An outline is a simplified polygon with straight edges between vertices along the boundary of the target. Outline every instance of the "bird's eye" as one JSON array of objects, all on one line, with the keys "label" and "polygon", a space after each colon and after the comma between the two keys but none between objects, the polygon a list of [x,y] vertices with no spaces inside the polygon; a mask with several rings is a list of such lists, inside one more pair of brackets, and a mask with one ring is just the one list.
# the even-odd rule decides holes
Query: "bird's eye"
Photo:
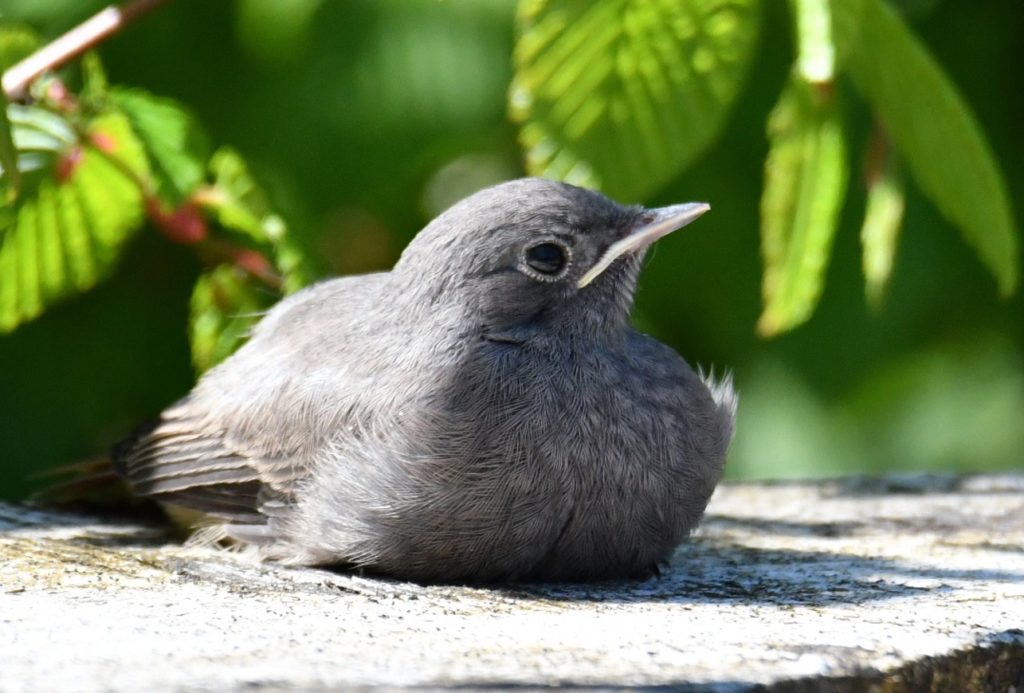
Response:
[{"label": "bird's eye", "polygon": [[559,274],[566,266],[569,260],[567,248],[557,243],[551,242],[544,242],[530,247],[526,250],[525,257],[526,264],[532,269],[541,274],[551,276]]}]

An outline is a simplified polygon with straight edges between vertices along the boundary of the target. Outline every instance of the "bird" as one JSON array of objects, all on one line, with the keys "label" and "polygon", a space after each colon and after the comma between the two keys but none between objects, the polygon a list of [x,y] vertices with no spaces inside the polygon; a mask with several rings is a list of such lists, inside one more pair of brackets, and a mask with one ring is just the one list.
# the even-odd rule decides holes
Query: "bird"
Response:
[{"label": "bird", "polygon": [[722,474],[735,422],[737,399],[730,373],[719,379],[693,368],[672,348],[632,328],[630,313],[644,257],[651,243],[700,217],[710,206],[699,202],[653,208],[620,205],[596,191],[542,178],[520,178],[477,191],[443,212],[414,236],[390,271],[328,279],[285,297],[262,316],[238,351],[203,375],[192,391],[114,449],[114,469],[137,494],[195,512],[224,540],[252,549],[261,559],[290,565],[335,567],[422,583],[570,582],[652,577],[696,527]]}]

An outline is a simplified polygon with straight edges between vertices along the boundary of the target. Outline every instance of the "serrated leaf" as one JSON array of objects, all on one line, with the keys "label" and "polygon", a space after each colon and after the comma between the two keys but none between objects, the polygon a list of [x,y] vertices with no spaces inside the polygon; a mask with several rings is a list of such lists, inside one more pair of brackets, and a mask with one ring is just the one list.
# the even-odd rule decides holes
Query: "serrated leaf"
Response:
[{"label": "serrated leaf", "polygon": [[753,0],[534,0],[520,3],[518,42],[515,51],[515,74],[510,93],[510,116],[521,124],[520,134],[529,173],[599,188],[616,198],[632,201],[648,196],[694,161],[716,137],[741,86],[754,47],[758,25],[758,3]]},{"label": "serrated leaf", "polygon": [[143,144],[137,139],[127,118],[121,114],[114,112],[102,114],[91,120],[86,127],[87,144],[120,169],[127,182],[133,182],[138,188],[140,183],[151,176],[149,161]]},{"label": "serrated leaf", "polygon": [[[214,183],[197,195],[196,200],[212,213],[220,225],[237,233],[271,259],[282,280],[282,287],[287,294],[304,286],[316,278],[308,254],[290,233],[282,218],[274,214],[264,192],[249,172],[243,158],[232,148],[220,148],[210,160],[210,169]],[[226,358],[243,342],[252,326],[277,297],[251,274],[229,265],[220,265],[202,276],[194,289],[191,306],[191,337],[193,365],[201,373]]]},{"label": "serrated leaf", "polygon": [[149,157],[157,187],[157,194],[172,206],[177,206],[192,194],[204,179],[209,150],[207,140],[196,120],[179,104],[169,99],[154,96],[140,89],[115,88],[110,90],[110,96],[114,104],[127,118]]},{"label": "serrated leaf", "polygon": [[863,253],[863,268],[866,284],[866,293],[869,304],[876,309],[881,305],[892,272],[905,205],[903,181],[894,156],[889,152],[884,151],[885,139],[878,133],[873,140],[873,149],[869,153],[866,208],[861,233]]},{"label": "serrated leaf", "polygon": [[[106,115],[89,124],[85,139],[52,153],[38,177],[37,185],[30,191],[26,190],[0,219],[0,332],[7,332],[39,315],[52,303],[93,286],[112,269],[126,241],[142,223],[142,197],[136,178],[146,174],[146,162],[141,147],[134,139],[127,121],[120,115]],[[92,141],[101,138],[108,151],[101,151]],[[50,127],[54,121],[42,119]]]},{"label": "serrated leaf", "polygon": [[[78,144],[78,136],[71,125],[61,116],[38,106],[27,106],[19,104],[10,104],[7,109],[11,129],[12,139],[17,156],[16,174],[18,178],[18,195],[33,195],[43,177],[52,176],[58,157],[72,151]],[[8,186],[9,182],[6,165],[0,175],[0,185]]]},{"label": "serrated leaf", "polygon": [[258,243],[271,243],[274,229],[264,229],[263,219],[270,213],[270,206],[265,194],[252,177],[245,162],[237,151],[227,147],[221,147],[210,160],[210,170],[214,179],[213,186],[218,195],[215,211],[219,220],[225,227],[241,231]]},{"label": "serrated leaf", "polygon": [[269,250],[276,268],[282,277],[284,292],[290,293],[307,285],[319,275],[307,251],[288,228],[282,217],[273,212],[264,192],[249,172],[244,160],[235,150],[225,147],[218,150],[210,160],[210,169],[214,179],[212,188],[202,197],[202,201],[214,214],[218,222],[226,228],[241,232],[259,247]]},{"label": "serrated leaf", "polygon": [[219,265],[199,278],[193,290],[190,305],[190,339],[193,364],[198,374],[202,373],[231,355],[247,337],[251,328],[263,313],[273,302],[273,297],[254,283],[250,277],[236,268],[226,265]]},{"label": "serrated leaf", "polygon": [[43,147],[55,149],[73,145],[77,142],[77,135],[72,125],[62,116],[39,106],[27,106],[19,104],[9,104],[7,111],[13,129],[15,144],[19,150],[30,147],[19,140],[19,132],[22,137],[38,136],[47,138],[48,144]]},{"label": "serrated leaf", "polygon": [[1014,292],[1019,277],[1017,232],[1005,183],[994,157],[970,109],[947,76],[894,11],[881,0],[846,0],[833,4],[833,29],[843,68],[875,108],[921,190],[960,231],[996,279],[1003,295]]},{"label": "serrated leaf", "polygon": [[846,187],[846,152],[841,123],[830,91],[811,86],[794,74],[769,118],[768,130],[770,145],[765,171],[765,184],[761,205],[762,252],[765,266],[763,284],[764,310],[758,322],[758,331],[768,337],[790,329],[810,318],[820,296]]}]

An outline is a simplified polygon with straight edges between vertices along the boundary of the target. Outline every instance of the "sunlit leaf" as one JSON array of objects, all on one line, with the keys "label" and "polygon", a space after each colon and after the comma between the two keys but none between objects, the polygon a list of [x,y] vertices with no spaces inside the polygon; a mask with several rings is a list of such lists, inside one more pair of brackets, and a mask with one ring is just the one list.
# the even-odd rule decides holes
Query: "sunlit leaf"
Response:
[{"label": "sunlit leaf", "polygon": [[8,105],[4,111],[9,128],[11,151],[5,154],[0,165],[0,197],[6,201],[1,213],[0,228],[5,228],[10,225],[16,210],[17,196],[22,195],[32,195],[44,175],[50,175],[61,152],[71,150],[77,142],[77,135],[66,121],[41,108],[13,103]]},{"label": "sunlit leaf", "polygon": [[113,88],[109,94],[119,110],[125,114],[150,158],[160,197],[173,205],[181,204],[195,190],[204,179],[209,150],[207,140],[196,120],[179,104],[169,99],[154,96],[138,89]]},{"label": "sunlit leaf", "polygon": [[308,252],[288,228],[283,218],[273,212],[264,192],[251,175],[244,161],[236,151],[225,147],[216,152],[209,163],[214,180],[212,187],[202,196],[201,201],[211,211],[222,226],[242,233],[258,246],[269,250],[276,269],[281,275],[285,292],[290,293],[310,283],[319,275]]},{"label": "sunlit leaf", "polygon": [[805,81],[816,84],[830,83],[834,77],[835,59],[835,48],[831,33],[831,0],[791,0],[790,4],[795,20],[797,46],[797,71]]},{"label": "sunlit leaf", "polygon": [[190,305],[190,338],[193,364],[197,372],[201,373],[228,357],[245,340],[252,326],[273,302],[275,297],[260,286],[247,273],[229,265],[219,265],[199,278],[194,288]]},{"label": "sunlit leaf", "polygon": [[265,194],[252,177],[247,166],[239,153],[231,148],[223,147],[217,151],[210,161],[210,169],[214,180],[213,187],[217,194],[214,209],[221,224],[226,227],[243,232],[258,243],[266,243],[271,241],[275,230],[264,228],[264,217],[270,213],[270,207]]},{"label": "sunlit leaf", "polygon": [[51,144],[41,146],[45,148],[59,148],[63,146],[70,146],[76,143],[78,136],[73,127],[64,117],[40,107],[17,104],[9,104],[8,109],[8,116],[13,128],[15,143],[19,151],[35,146],[19,139],[19,137],[31,137],[33,133],[48,138]]},{"label": "sunlit leaf", "polygon": [[863,267],[866,283],[866,292],[869,304],[876,308],[880,306],[892,272],[905,205],[903,180],[893,153],[886,151],[887,141],[879,131],[874,137],[868,154],[867,171],[867,204],[861,234],[863,250]]},{"label": "sunlit leaf", "polygon": [[95,118],[88,124],[86,134],[86,144],[106,156],[107,160],[131,182],[138,187],[139,181],[148,178],[151,174],[148,160],[144,146],[135,136],[130,123],[123,115],[116,113],[106,113]]},{"label": "sunlit leaf", "polygon": [[[60,147],[49,153],[33,191],[26,191],[0,220],[0,332],[6,332],[39,315],[49,304],[91,287],[111,271],[126,241],[142,223],[142,199],[137,179],[146,174],[146,162],[140,145],[135,140],[126,119],[117,115],[102,116],[90,124],[84,138],[69,145],[59,139],[67,133],[52,120],[27,111],[19,114],[25,132],[40,136],[27,142],[44,141],[54,143]],[[15,142],[20,141],[15,127]],[[102,149],[94,142],[103,142]]]},{"label": "sunlit leaf", "polygon": [[768,130],[770,145],[765,172],[765,185],[761,205],[762,252],[765,266],[763,285],[764,309],[757,328],[762,335],[771,336],[804,322],[811,314],[820,296],[846,186],[846,152],[841,125],[831,92],[809,85],[794,73],[769,119]]},{"label": "sunlit leaf", "polygon": [[515,74],[510,94],[510,114],[520,124],[520,140],[525,151],[527,170],[533,174],[600,188],[618,198],[632,202],[651,194],[699,156],[716,137],[740,88],[756,40],[759,4],[753,0],[531,0],[520,3],[519,23],[520,35],[515,51]]},{"label": "sunlit leaf", "polygon": [[267,309],[279,296],[260,278],[261,266],[268,258],[274,266],[265,268],[280,277],[281,288],[287,293],[297,290],[312,281],[316,275],[306,251],[290,232],[282,218],[273,212],[265,194],[250,173],[242,157],[231,148],[221,148],[209,161],[213,182],[196,196],[196,201],[209,211],[223,228],[235,232],[259,253],[245,250],[235,256],[235,265],[222,264],[202,276],[194,289],[191,305],[191,337],[193,364],[198,372],[202,372],[229,356],[243,341],[263,310]]},{"label": "sunlit leaf", "polygon": [[833,4],[834,32],[843,68],[877,111],[896,148],[901,152],[920,188],[963,235],[995,277],[1003,294],[1015,291],[1019,275],[1017,233],[1005,183],[991,151],[972,113],[947,76],[897,15],[883,0],[845,0]]}]

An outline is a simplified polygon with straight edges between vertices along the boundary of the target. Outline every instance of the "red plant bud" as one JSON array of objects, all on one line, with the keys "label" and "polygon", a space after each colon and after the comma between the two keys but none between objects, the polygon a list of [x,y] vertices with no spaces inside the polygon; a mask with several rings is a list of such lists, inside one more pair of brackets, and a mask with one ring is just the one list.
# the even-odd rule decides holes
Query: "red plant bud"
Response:
[{"label": "red plant bud", "polygon": [[158,199],[154,197],[146,197],[145,204],[147,214],[154,224],[167,238],[176,243],[189,245],[198,243],[205,239],[208,233],[208,227],[198,207],[191,203],[186,203],[169,212],[164,209]]},{"label": "red plant bud", "polygon": [[69,94],[65,86],[61,81],[55,79],[47,86],[46,97],[55,102],[59,102],[68,98]]},{"label": "red plant bud", "polygon": [[91,143],[98,149],[104,152],[109,153],[114,152],[117,148],[117,140],[112,136],[104,132],[96,131],[98,132],[91,133],[89,137]]},{"label": "red plant bud", "polygon": [[55,166],[55,176],[58,183],[63,184],[69,180],[82,162],[84,154],[82,147],[76,144],[64,154],[58,157]]},{"label": "red plant bud", "polygon": [[65,112],[71,112],[78,106],[75,97],[71,94],[60,80],[54,79],[46,86],[44,98],[59,110]]},{"label": "red plant bud", "polygon": [[272,274],[272,266],[265,256],[258,252],[250,249],[238,249],[234,255],[234,261],[236,266],[257,277],[264,277]]}]

